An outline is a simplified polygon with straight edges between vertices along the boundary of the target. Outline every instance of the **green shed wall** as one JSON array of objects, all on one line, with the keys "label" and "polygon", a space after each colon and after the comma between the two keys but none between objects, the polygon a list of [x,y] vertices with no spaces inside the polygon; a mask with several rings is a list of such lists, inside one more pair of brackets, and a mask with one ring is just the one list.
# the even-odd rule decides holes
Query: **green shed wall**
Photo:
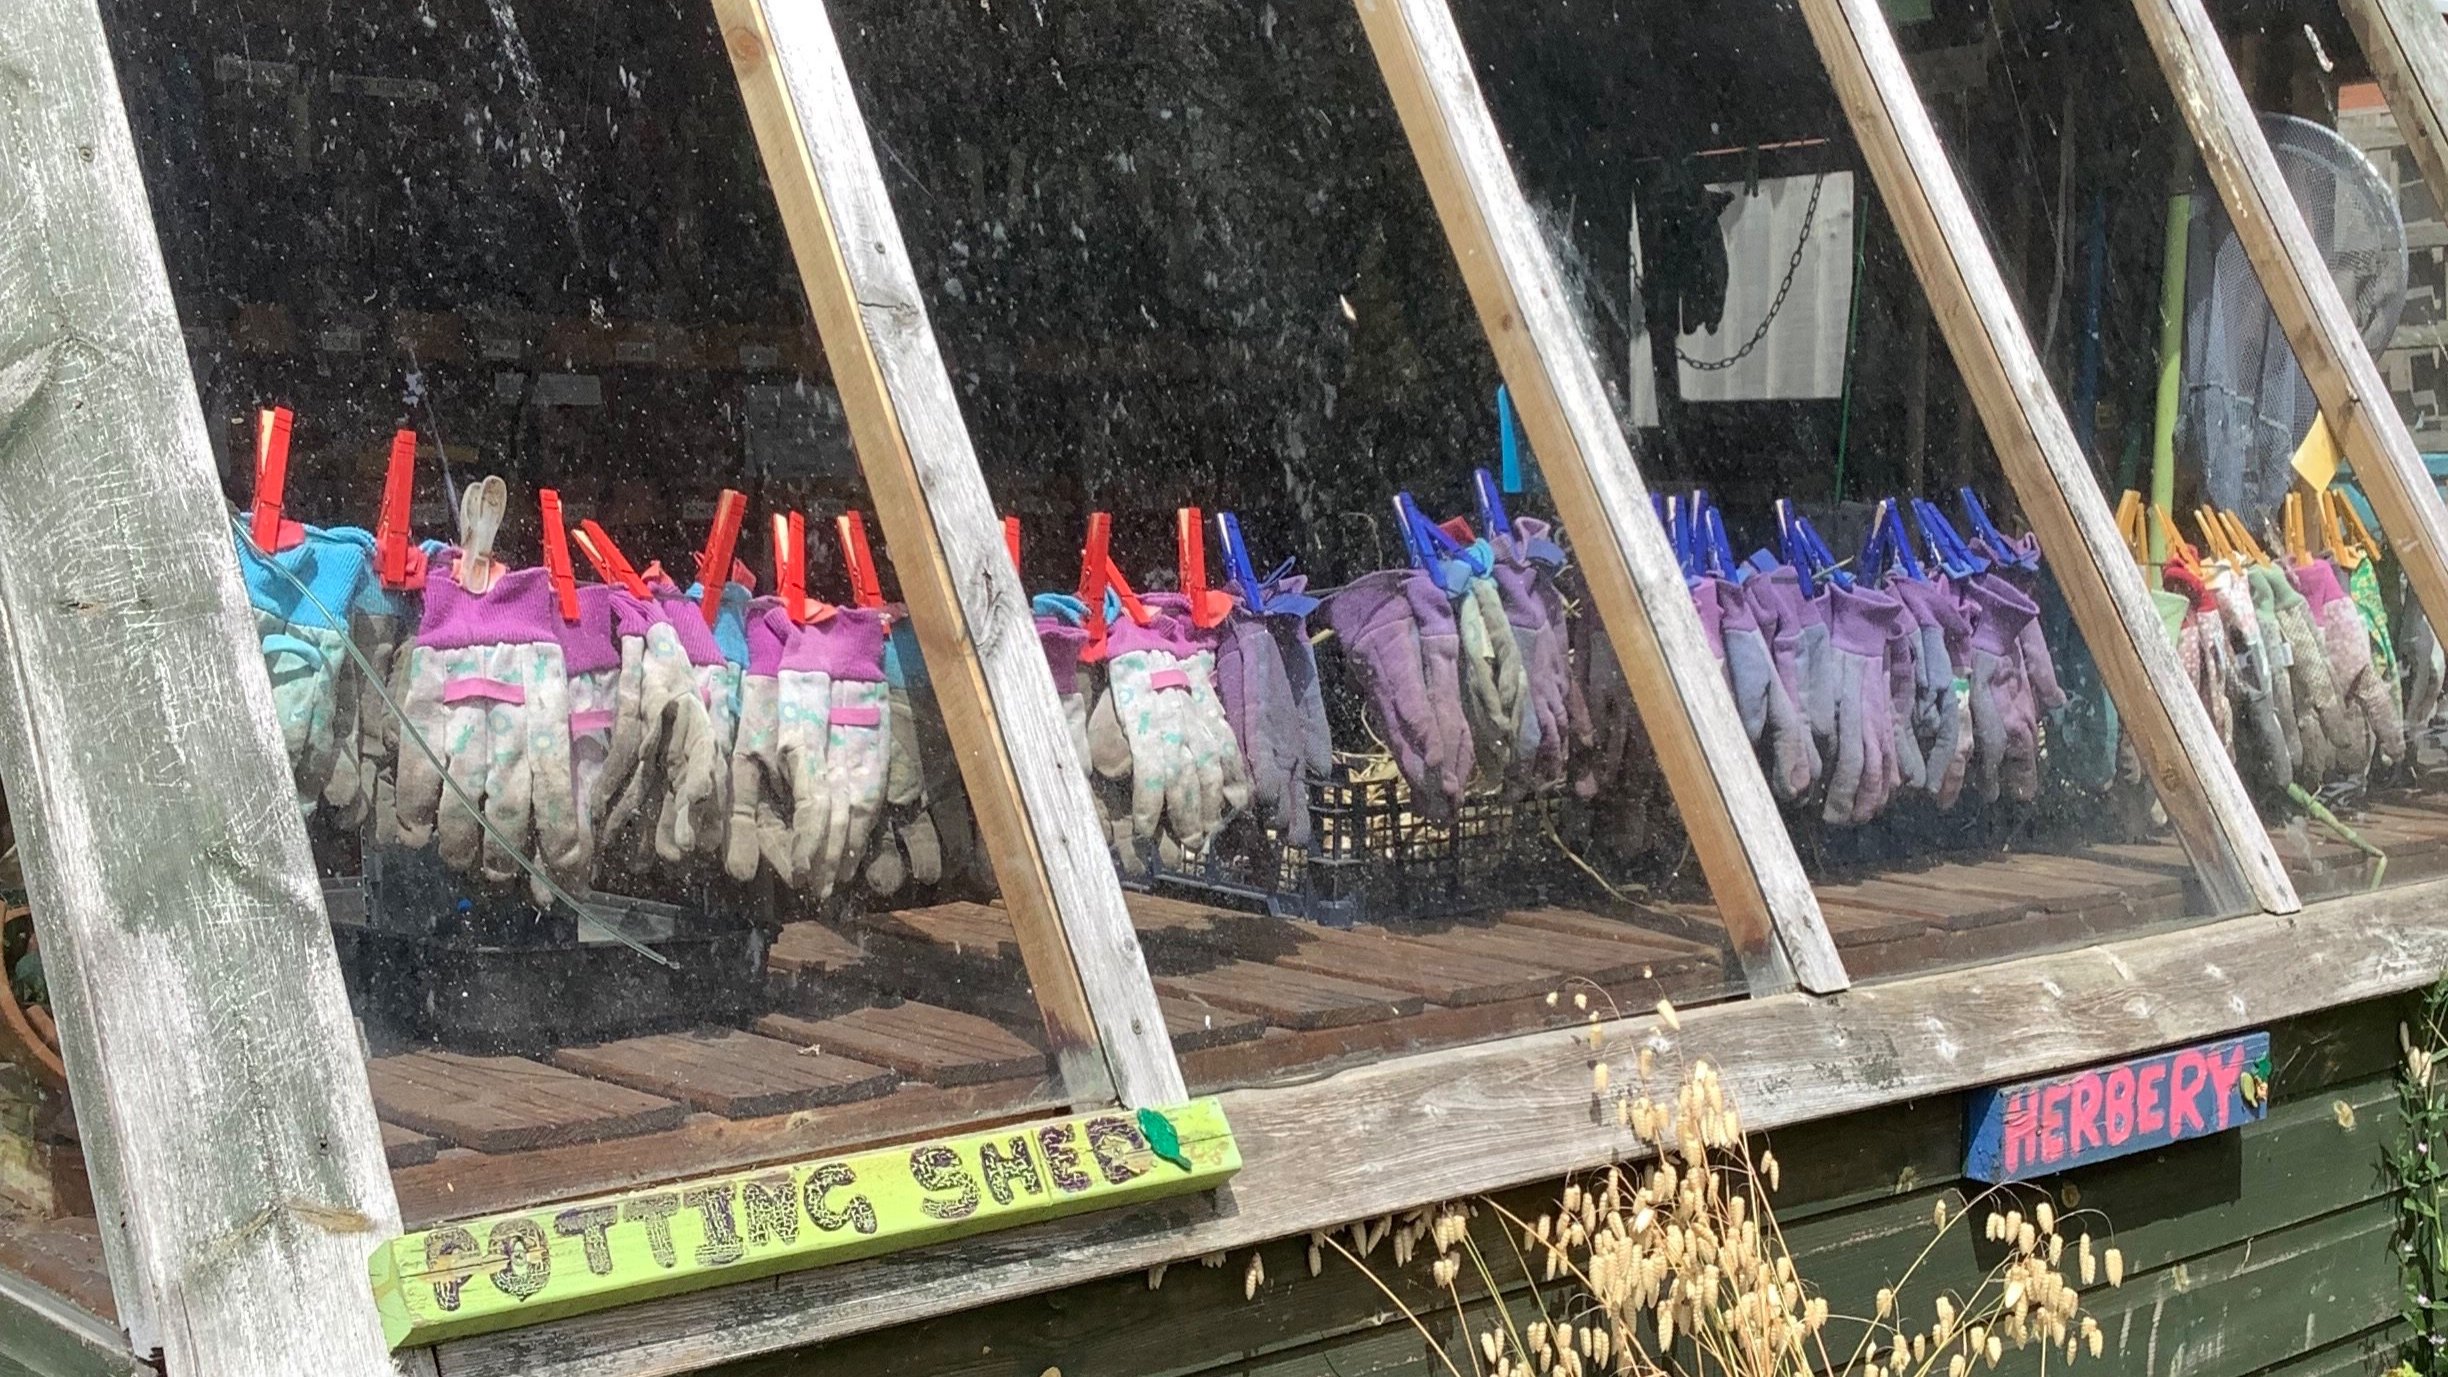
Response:
[{"label": "green shed wall", "polygon": [[[2276,1103],[2265,1123],[2042,1182],[2061,1203],[2101,1211],[2128,1261],[2125,1287],[2086,1298],[2108,1335],[2107,1358],[2083,1369],[2137,1377],[2313,1377],[2386,1370],[2399,1337],[2399,1281],[2391,1241],[2396,1217],[2383,1157],[2401,1122],[2396,1106],[2397,1026],[2410,1004],[2384,1000],[2272,1026]],[[1369,1279],[1329,1251],[1322,1276],[1307,1275],[1305,1238],[1264,1248],[1265,1282],[1245,1301],[1246,1251],[1213,1268],[1179,1263],[1153,1292],[1142,1273],[719,1369],[719,1377],[1035,1377],[1054,1367],[1066,1377],[1387,1377],[1445,1372],[1422,1337]],[[1962,1190],[1963,1103],[1953,1096],[1810,1124],[1771,1135],[1784,1175],[1778,1213],[1804,1278],[1827,1293],[1837,1314],[1867,1314],[1876,1288],[1894,1281],[1929,1240],[1933,1202]],[[1950,1230],[1909,1294],[1926,1306],[1935,1286],[1966,1287],[2001,1256],[1973,1227]],[[1406,1305],[1434,1311],[1423,1260],[1387,1279]],[[1493,1278],[1512,1304],[1536,1305],[1516,1265]],[[1505,1196],[1508,1209],[1533,1212],[1554,1200],[1555,1186]],[[2008,1355],[2000,1373],[2038,1373],[2038,1349]],[[1426,1323],[1447,1343],[1457,1330],[1450,1302]],[[1512,1262],[1511,1246],[1483,1227],[1491,1258]],[[1381,1245],[1369,1262],[1391,1272],[1390,1249]]]}]

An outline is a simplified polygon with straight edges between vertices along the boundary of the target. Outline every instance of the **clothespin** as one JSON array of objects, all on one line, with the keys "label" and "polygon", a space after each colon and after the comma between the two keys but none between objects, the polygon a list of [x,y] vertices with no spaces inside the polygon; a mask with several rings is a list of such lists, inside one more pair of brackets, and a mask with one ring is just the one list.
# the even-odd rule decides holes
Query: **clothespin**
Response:
[{"label": "clothespin", "polygon": [[1794,529],[1821,577],[1841,588],[1851,589],[1855,582],[1854,576],[1839,566],[1826,542],[1806,516],[1795,515],[1792,520]]},{"label": "clothespin", "polygon": [[856,606],[869,609],[881,609],[884,605],[879,575],[874,563],[863,514],[855,510],[844,513],[835,520],[845,569]]},{"label": "clothespin", "polygon": [[584,519],[573,538],[603,581],[620,588],[636,598],[647,599],[652,595],[647,581],[633,568],[605,529],[592,518]]},{"label": "clothespin", "polygon": [[1993,523],[1974,489],[1967,485],[1959,489],[1960,499],[1974,536],[1989,546],[1993,560],[2028,570],[2037,570],[2039,562],[2037,552],[2027,552],[2022,545],[2006,537]]},{"label": "clothespin", "polygon": [[2224,527],[2231,547],[2254,564],[2268,567],[2274,562],[2238,514],[2232,511],[2221,510],[2217,513]]},{"label": "clothespin", "polygon": [[2203,537],[2203,544],[2211,553],[2214,559],[2232,569],[2241,569],[2241,560],[2229,543],[2225,529],[2213,510],[2205,506],[2197,508],[2194,517],[2197,528]]},{"label": "clothespin", "polygon": [[804,624],[808,599],[805,590],[805,549],[804,518],[801,513],[773,513],[770,518],[770,537],[773,572],[773,585],[785,611],[796,624]]},{"label": "clothespin", "polygon": [[712,527],[698,562],[702,615],[709,629],[716,624],[726,586],[729,581],[738,534],[744,521],[746,498],[740,491],[725,488],[720,494]]},{"label": "clothespin", "polygon": [[1500,384],[1495,393],[1500,445],[1500,460],[1503,491],[1517,494],[1524,491],[1523,461],[1523,446],[1516,413],[1507,386]]},{"label": "clothespin", "polygon": [[1228,579],[1238,588],[1243,602],[1250,613],[1263,616],[1268,610],[1263,583],[1257,578],[1236,514],[1227,511],[1217,513],[1216,522]]},{"label": "clothespin", "polygon": [[304,530],[299,523],[284,520],[283,509],[294,413],[287,407],[260,409],[253,504],[249,528],[250,541],[265,554],[293,548],[304,540]]},{"label": "clothespin", "polygon": [[1495,477],[1486,468],[1474,469],[1473,484],[1479,522],[1491,538],[1502,537],[1509,539],[1513,533],[1513,528]]},{"label": "clothespin", "polygon": [[560,615],[566,624],[577,625],[580,615],[575,580],[562,504],[557,489],[539,489],[538,495],[541,512],[542,543],[545,565]]},{"label": "clothespin", "polygon": [[2200,571],[2199,551],[2183,538],[2168,510],[2154,504],[2149,511],[2167,547],[2168,562],[2197,575]]},{"label": "clothespin", "polygon": [[424,550],[409,538],[416,441],[414,431],[403,429],[395,432],[387,464],[384,491],[376,532],[376,573],[382,587],[396,591],[423,587],[426,571]]},{"label": "clothespin", "polygon": [[1889,530],[1887,550],[1891,562],[1900,568],[1904,577],[1913,582],[1926,582],[1928,575],[1913,546],[1908,529],[1904,521],[1902,505],[1892,497],[1882,504],[1881,519]]},{"label": "clothespin", "polygon": [[1711,561],[1720,575],[1740,584],[1752,577],[1752,570],[1736,558],[1722,518],[1722,509],[1713,505],[1705,513],[1705,530],[1706,544],[1711,553]]},{"label": "clothespin", "polygon": [[2358,508],[2347,492],[2332,490],[2331,495],[2341,514],[2342,526],[2350,528],[2349,540],[2360,547],[2361,558],[2377,561],[2385,556],[2385,548],[2365,523]]},{"label": "clothespin", "polygon": [[1779,498],[1771,505],[1778,530],[1778,546],[1785,565],[1795,570],[1800,591],[1806,600],[1817,596],[1817,580],[1812,553],[1799,528],[1799,519],[1790,500]]},{"label": "clothespin", "polygon": [[2126,489],[2120,498],[2115,517],[2120,536],[2138,566],[2149,564],[2145,505],[2139,490]]},{"label": "clothespin", "polygon": [[[1394,500],[1398,519],[1405,531],[1414,566],[1429,571],[1449,593],[1458,594],[1462,589],[1450,582],[1452,565],[1461,564],[1470,572],[1484,576],[1493,569],[1492,555],[1476,542],[1457,538],[1455,534],[1426,518],[1408,491],[1396,493]],[[1465,522],[1460,529],[1467,536],[1469,528]]]},{"label": "clothespin", "polygon": [[1111,514],[1101,511],[1090,513],[1087,537],[1082,554],[1082,572],[1078,596],[1085,608],[1084,626],[1090,638],[1079,654],[1084,662],[1097,662],[1105,657],[1108,622],[1106,605],[1109,592],[1136,625],[1149,626],[1154,615],[1125,580],[1110,556]]},{"label": "clothespin", "polygon": [[1913,498],[1912,502],[1915,520],[1935,561],[1949,577],[1966,578],[1987,571],[1991,563],[1975,553],[1937,505],[1924,498]]},{"label": "clothespin", "polygon": [[1176,532],[1178,583],[1190,610],[1193,625],[1200,630],[1210,629],[1220,624],[1231,611],[1232,601],[1230,595],[1208,587],[1204,525],[1200,509],[1193,507],[1177,508]]},{"label": "clothespin", "polygon": [[459,556],[455,576],[460,586],[469,593],[480,595],[490,590],[502,571],[491,553],[507,508],[507,485],[497,474],[462,489],[459,518]]},{"label": "clothespin", "polygon": [[1021,519],[1015,515],[1006,515],[1001,519],[1007,552],[1016,572],[1021,569],[1022,533]]},{"label": "clothespin", "polygon": [[2312,558],[2307,541],[2302,493],[2290,491],[2282,503],[2281,538],[2290,564],[2297,566],[2308,564]]}]

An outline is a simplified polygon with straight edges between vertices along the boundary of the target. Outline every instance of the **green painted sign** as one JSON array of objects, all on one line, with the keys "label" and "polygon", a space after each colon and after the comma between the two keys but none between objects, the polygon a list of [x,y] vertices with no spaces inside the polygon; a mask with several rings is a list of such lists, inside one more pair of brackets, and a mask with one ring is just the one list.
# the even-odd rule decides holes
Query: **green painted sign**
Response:
[{"label": "green painted sign", "polygon": [[1215,1188],[1239,1170],[1240,1155],[1218,1101],[1207,1099],[1166,1111],[1110,1111],[679,1184],[436,1227],[386,1243],[372,1256],[370,1271],[387,1338],[393,1347],[437,1342],[699,1288],[861,1258],[1087,1211]]}]

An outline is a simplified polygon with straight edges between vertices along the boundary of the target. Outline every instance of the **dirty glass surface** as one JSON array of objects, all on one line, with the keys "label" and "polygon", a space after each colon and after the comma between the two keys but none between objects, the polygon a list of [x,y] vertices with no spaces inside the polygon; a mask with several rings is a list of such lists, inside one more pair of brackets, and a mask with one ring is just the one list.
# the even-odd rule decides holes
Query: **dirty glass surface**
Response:
[{"label": "dirty glass surface", "polygon": [[[1113,573],[1162,609],[1192,609],[1181,630],[1192,661],[1211,657],[1231,734],[1216,825],[1149,793],[1175,766],[1131,728],[1112,733],[1100,705],[1128,696],[1148,633],[1118,604],[1110,657],[1080,676],[1086,749],[1145,949],[1193,1086],[1279,1080],[1347,1061],[1722,993],[1739,980],[1669,800],[1534,466],[1507,451],[1494,362],[1354,11],[1335,0],[1283,0],[1252,6],[1162,0],[1083,6],[852,1],[830,7],[930,312],[997,504],[1018,519],[1024,576],[1051,620],[1082,590],[1086,534],[1103,523]],[[1248,563],[1227,557],[1227,513]]]},{"label": "dirty glass surface", "polygon": [[[1519,22],[1511,10],[1473,0],[1456,13],[1501,134],[1567,277],[1652,487],[1724,525],[1725,541],[1691,540],[1695,597],[1723,615],[1724,664],[1838,946],[1855,978],[1912,972],[2124,936],[2209,912],[2056,584],[2059,555],[2031,538],[1795,3],[1706,8],[1624,2]],[[1949,47],[1915,61],[1942,121],[1964,103],[2007,108],[2007,86],[1963,86],[1972,59]],[[2026,319],[2053,359],[2070,356],[2071,317],[2032,309]],[[1990,24],[1986,10],[1956,15],[1976,55]],[[2010,247],[2018,269],[2047,253]]]},{"label": "dirty glass surface", "polygon": [[[621,4],[572,15],[509,0],[426,0],[344,13],[290,5],[112,3],[112,37],[264,644],[405,1215],[419,1223],[910,1136],[1060,1104],[1035,1003],[914,638],[892,602],[897,587],[712,16],[702,5]],[[265,522],[260,440],[286,424],[285,537]],[[853,593],[845,518],[865,530],[879,605]],[[729,554],[719,551],[728,491],[743,499]],[[466,554],[495,522],[489,570]],[[554,543],[568,544],[567,608]]]},{"label": "dirty glass surface", "polygon": [[[2178,542],[2145,549],[2146,573],[2179,593],[2203,583],[2213,595],[2184,621],[2200,690],[2303,898],[2313,900],[2439,874],[2448,824],[2440,718],[2440,649],[2351,470],[2314,431],[2319,410],[2133,11],[2117,6],[2051,6],[2018,16],[1973,58],[1970,33],[1943,18],[1904,32],[1921,63],[2018,99],[1955,103],[1941,131],[2029,320],[2054,322],[2048,360],[2108,493],[2134,492],[2171,510]],[[2434,388],[2440,264],[2437,204],[2392,122],[2352,32],[2333,3],[2215,7],[2224,46],[2305,220],[2420,449],[2442,449]]]}]

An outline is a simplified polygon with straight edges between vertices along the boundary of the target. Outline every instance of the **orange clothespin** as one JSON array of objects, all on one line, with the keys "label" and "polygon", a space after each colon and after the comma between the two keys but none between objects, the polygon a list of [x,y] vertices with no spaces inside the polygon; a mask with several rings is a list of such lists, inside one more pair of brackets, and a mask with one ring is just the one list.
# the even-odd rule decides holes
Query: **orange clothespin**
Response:
[{"label": "orange clothespin", "polygon": [[2167,509],[2155,505],[2150,508],[2151,515],[2157,525],[2166,544],[2169,561],[2198,575],[2201,569],[2198,550],[2183,538]]},{"label": "orange clothespin", "polygon": [[565,623],[574,625],[579,621],[580,613],[563,507],[557,489],[539,489],[544,562],[560,614]]},{"label": "orange clothespin", "polygon": [[836,518],[837,532],[841,544],[844,567],[850,583],[854,603],[861,608],[880,609],[884,607],[879,575],[874,563],[863,514],[853,509]]},{"label": "orange clothespin", "polygon": [[1016,573],[1021,569],[1022,535],[1021,519],[1015,515],[1006,515],[1001,519],[1007,551]]},{"label": "orange clothespin", "polygon": [[1087,542],[1083,549],[1079,597],[1085,608],[1085,626],[1090,638],[1081,652],[1082,661],[1092,663],[1103,659],[1106,653],[1106,632],[1105,599],[1109,590],[1118,598],[1126,614],[1140,627],[1150,624],[1154,616],[1115,565],[1110,554],[1110,514],[1100,511],[1090,514]]},{"label": "orange clothespin", "polygon": [[2343,492],[2333,492],[2332,497],[2341,515],[2343,527],[2350,528],[2349,540],[2359,547],[2362,558],[2376,561],[2384,557],[2385,551],[2383,545],[2364,522],[2352,501]]},{"label": "orange clothespin", "polygon": [[2122,495],[2116,508],[2115,519],[2121,538],[2138,565],[2148,565],[2148,549],[2143,498],[2138,490],[2128,489]]},{"label": "orange clothespin", "polygon": [[2215,510],[2207,506],[2196,508],[2194,515],[2197,528],[2214,559],[2234,570],[2241,567],[2241,560],[2229,543],[2226,531]]},{"label": "orange clothespin", "polygon": [[423,587],[426,570],[425,553],[409,539],[416,439],[412,430],[396,430],[388,458],[383,496],[376,532],[376,574],[382,587],[396,591]]},{"label": "orange clothespin", "polygon": [[646,580],[638,574],[603,527],[590,517],[582,522],[579,530],[572,537],[589,560],[602,580],[640,599],[650,599],[651,591]]},{"label": "orange clothespin", "polygon": [[2230,545],[2240,554],[2254,563],[2265,567],[2273,564],[2272,559],[2239,515],[2233,511],[2221,510],[2218,514],[2225,527]]},{"label": "orange clothespin", "polygon": [[1218,626],[1232,610],[1233,600],[1230,594],[1208,587],[1203,517],[1199,507],[1177,508],[1177,560],[1180,589],[1188,604],[1194,626],[1203,630]]},{"label": "orange clothespin", "polygon": [[738,490],[724,489],[720,494],[712,528],[698,563],[699,578],[702,587],[701,610],[706,624],[711,628],[717,621],[726,583],[731,580],[737,538],[744,519],[746,499]]},{"label": "orange clothespin", "polygon": [[255,547],[267,554],[295,547],[305,539],[301,524],[283,519],[285,484],[290,454],[293,414],[288,407],[259,409],[254,492],[249,534]]},{"label": "orange clothespin", "polygon": [[2282,504],[2281,537],[2289,562],[2297,567],[2307,564],[2312,560],[2307,540],[2302,494],[2298,492],[2289,492]]},{"label": "orange clothespin", "polygon": [[775,592],[789,616],[799,625],[820,623],[831,618],[837,610],[831,605],[809,596],[806,591],[806,532],[804,515],[797,511],[772,516],[772,531]]}]

